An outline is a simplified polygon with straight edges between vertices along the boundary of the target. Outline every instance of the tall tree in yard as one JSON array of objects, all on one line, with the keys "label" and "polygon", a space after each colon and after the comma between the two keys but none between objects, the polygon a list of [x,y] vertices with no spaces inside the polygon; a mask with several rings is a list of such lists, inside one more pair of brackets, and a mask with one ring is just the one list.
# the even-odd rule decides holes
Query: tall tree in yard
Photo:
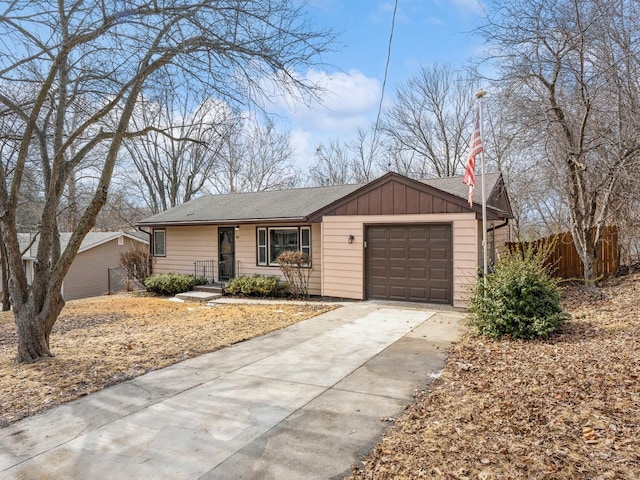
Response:
[{"label": "tall tree in yard", "polygon": [[[133,125],[132,116],[144,98],[152,97],[169,77],[180,92],[205,90],[231,103],[258,96],[262,79],[275,80],[282,88],[313,92],[313,86],[302,82],[295,72],[297,68],[309,66],[333,41],[329,33],[312,30],[299,3],[283,0],[259,0],[252,2],[239,2],[235,0],[169,0],[104,2],[100,0],[52,1],[15,0],[3,4],[0,16],[0,34],[4,51],[0,59],[0,106],[20,121],[14,167],[10,172],[0,168],[0,228],[11,280],[9,284],[18,335],[17,362],[30,362],[50,355],[49,335],[64,305],[61,289],[63,280],[82,242],[107,199],[115,163],[124,140],[153,130],[153,125]],[[43,201],[34,280],[29,286],[22,266],[16,211],[20,203],[29,162],[36,163],[43,179]],[[63,193],[71,172],[96,150],[105,150],[92,198],[79,214],[77,225],[65,249],[61,251],[57,218]],[[65,121],[71,111],[76,117],[72,127]]]},{"label": "tall tree in yard", "polygon": [[500,69],[500,80],[508,84],[520,108],[520,121],[526,122],[532,135],[536,135],[539,151],[543,152],[556,179],[556,188],[566,204],[575,245],[584,266],[584,279],[590,286],[597,277],[596,264],[604,226],[617,214],[616,208],[625,203],[615,200],[626,196],[629,189],[637,189],[640,146],[640,83],[640,43],[637,38],[640,3],[623,0],[512,0],[491,2],[487,23],[480,30],[491,47],[490,57]]},{"label": "tall tree in yard", "polygon": [[435,65],[428,67],[423,67],[418,75],[411,78],[397,89],[395,102],[385,115],[384,131],[395,149],[393,170],[415,178],[455,176],[463,171],[468,147],[469,127],[472,122],[474,95],[478,88],[477,80],[467,73],[457,71],[450,65]]}]

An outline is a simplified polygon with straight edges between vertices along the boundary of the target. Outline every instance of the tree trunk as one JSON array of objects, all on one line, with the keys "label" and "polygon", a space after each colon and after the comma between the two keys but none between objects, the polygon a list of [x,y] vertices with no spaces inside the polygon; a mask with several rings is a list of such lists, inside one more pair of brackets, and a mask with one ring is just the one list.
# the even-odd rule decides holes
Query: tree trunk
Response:
[{"label": "tree trunk", "polygon": [[0,245],[1,252],[1,264],[2,286],[1,304],[2,304],[1,311],[9,311],[11,308],[11,304],[9,290],[9,276],[7,260],[7,254],[4,245]]},{"label": "tree trunk", "polygon": [[32,309],[27,306],[14,306],[14,314],[18,338],[18,352],[14,363],[32,363],[42,359],[55,356],[51,353],[49,340],[51,331],[65,303],[60,295],[50,295],[56,299],[49,298],[45,302],[45,307],[41,309],[40,313],[35,314]]},{"label": "tree trunk", "polygon": [[582,259],[583,267],[583,275],[585,287],[592,289],[596,287],[595,280],[597,277],[597,255],[595,258],[591,253],[590,249]]}]

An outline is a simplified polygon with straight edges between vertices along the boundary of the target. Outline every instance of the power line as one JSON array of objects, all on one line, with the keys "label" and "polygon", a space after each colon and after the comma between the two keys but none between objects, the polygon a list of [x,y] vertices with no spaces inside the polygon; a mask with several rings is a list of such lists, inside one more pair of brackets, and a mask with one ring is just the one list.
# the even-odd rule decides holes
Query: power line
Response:
[{"label": "power line", "polygon": [[[373,150],[376,144],[376,140],[384,97],[387,80],[391,54],[392,44],[395,26],[396,15],[398,4],[398,0],[395,0],[390,33],[385,67],[381,94],[375,123],[372,136],[372,141],[370,153],[370,159],[373,154]],[[391,168],[391,162],[389,158],[388,167],[389,172]]]}]

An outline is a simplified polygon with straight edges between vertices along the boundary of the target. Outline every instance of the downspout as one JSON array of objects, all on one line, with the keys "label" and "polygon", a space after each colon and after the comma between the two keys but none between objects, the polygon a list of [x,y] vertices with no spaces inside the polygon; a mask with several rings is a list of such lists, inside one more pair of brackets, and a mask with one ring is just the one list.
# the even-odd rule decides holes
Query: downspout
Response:
[{"label": "downspout", "polygon": [[[492,227],[487,230],[488,231],[493,232],[498,229],[502,228],[508,225],[509,223],[509,219],[507,218],[504,223]],[[509,233],[509,238],[510,236],[510,231]],[[511,240],[510,237],[509,240]]]},{"label": "downspout", "polygon": [[[509,218],[507,218],[504,223],[499,224],[492,227],[487,230],[487,233],[491,232],[493,236],[493,241],[494,249],[495,251],[495,231],[501,228],[505,227],[509,225]],[[509,229],[507,241],[511,243],[511,232]]]}]

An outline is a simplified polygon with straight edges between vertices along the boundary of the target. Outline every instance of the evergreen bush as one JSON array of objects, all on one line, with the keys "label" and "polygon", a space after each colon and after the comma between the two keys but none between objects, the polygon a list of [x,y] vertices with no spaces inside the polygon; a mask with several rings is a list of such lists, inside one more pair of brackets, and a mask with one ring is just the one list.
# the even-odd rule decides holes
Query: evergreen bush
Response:
[{"label": "evergreen bush", "polygon": [[478,278],[471,301],[471,324],[478,333],[495,338],[506,336],[523,339],[546,338],[560,327],[561,323],[570,317],[560,307],[560,295],[556,280],[550,276],[549,268],[544,264],[549,249],[528,247],[528,249],[505,253],[502,259],[496,264],[492,273],[488,274],[486,288],[482,276]]},{"label": "evergreen bush", "polygon": [[259,297],[280,296],[281,293],[278,278],[273,276],[267,276],[256,274],[249,276],[241,276],[230,280],[225,288],[225,292],[232,295],[253,296]]},{"label": "evergreen bush", "polygon": [[189,274],[167,273],[162,274],[153,274],[146,279],[144,283],[147,291],[165,296],[171,296],[191,290],[195,284],[193,275]]}]

